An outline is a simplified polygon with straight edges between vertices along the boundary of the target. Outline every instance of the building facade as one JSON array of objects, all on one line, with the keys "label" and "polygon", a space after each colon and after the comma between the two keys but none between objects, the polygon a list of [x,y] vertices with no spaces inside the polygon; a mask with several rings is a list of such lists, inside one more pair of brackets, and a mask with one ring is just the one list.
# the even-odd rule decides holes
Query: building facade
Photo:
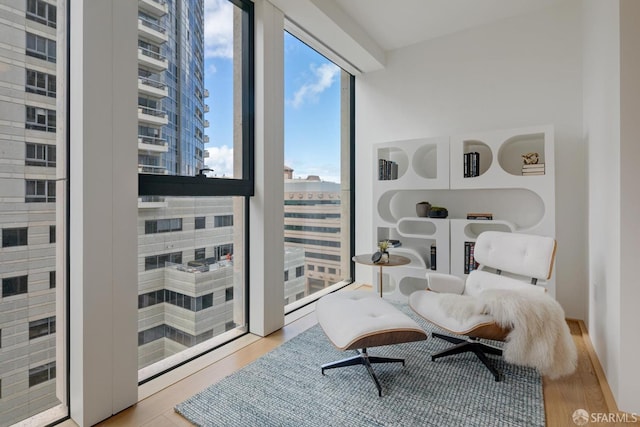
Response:
[{"label": "building facade", "polygon": [[0,225],[3,245],[0,249],[0,277],[2,281],[2,292],[0,296],[0,425],[7,425],[59,404],[55,391],[56,362],[55,345],[56,319],[55,226],[56,172],[56,41],[57,13],[55,1],[27,0],[12,3],[0,11],[0,71]]}]

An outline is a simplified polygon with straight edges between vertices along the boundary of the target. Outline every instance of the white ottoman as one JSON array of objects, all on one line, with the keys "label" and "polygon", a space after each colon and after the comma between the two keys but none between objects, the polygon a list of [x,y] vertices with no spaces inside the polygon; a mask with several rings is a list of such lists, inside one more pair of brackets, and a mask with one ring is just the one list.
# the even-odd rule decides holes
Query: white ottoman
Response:
[{"label": "white ottoman", "polygon": [[327,295],[318,300],[316,304],[316,314],[320,325],[331,342],[340,350],[356,350],[358,355],[322,365],[322,375],[328,369],[357,365],[364,365],[375,383],[380,397],[382,394],[381,386],[370,364],[377,363],[387,363],[398,362],[404,364],[404,359],[369,356],[367,352],[368,347],[388,345],[421,340],[425,340],[427,336],[423,329],[412,319],[373,292],[364,290],[342,291]]}]

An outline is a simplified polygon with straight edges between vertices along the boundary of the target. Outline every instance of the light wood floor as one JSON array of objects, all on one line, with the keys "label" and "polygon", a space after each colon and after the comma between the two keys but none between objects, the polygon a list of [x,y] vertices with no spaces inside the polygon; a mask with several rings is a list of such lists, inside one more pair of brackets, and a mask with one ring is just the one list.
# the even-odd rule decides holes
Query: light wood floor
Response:
[{"label": "light wood floor", "polygon": [[[148,397],[132,407],[99,424],[101,426],[147,426],[159,427],[190,426],[191,424],[174,412],[173,407],[187,398],[244,366],[317,323],[315,314],[311,313],[289,324],[282,329],[243,348],[169,387]],[[575,374],[555,381],[544,380],[543,385],[547,425],[560,427],[573,426],[572,415],[575,410],[584,409],[590,413],[596,412],[607,413],[618,411],[607,384],[583,323],[579,321],[568,320],[570,328],[579,353],[579,365]],[[66,421],[62,426],[74,426],[74,422]],[[613,423],[606,423],[601,425],[611,427]],[[590,423],[589,427],[599,424]]]}]

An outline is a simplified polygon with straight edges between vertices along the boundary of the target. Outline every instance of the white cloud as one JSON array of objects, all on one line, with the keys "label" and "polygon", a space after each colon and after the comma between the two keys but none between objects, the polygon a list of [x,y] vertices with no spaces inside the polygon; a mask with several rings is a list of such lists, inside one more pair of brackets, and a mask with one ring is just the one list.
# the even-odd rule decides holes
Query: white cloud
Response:
[{"label": "white cloud", "polygon": [[221,177],[233,177],[233,148],[226,145],[219,147],[212,147],[206,148],[210,155],[205,160],[206,167],[213,169],[215,171],[207,175]]},{"label": "white cloud", "polygon": [[298,108],[307,101],[313,101],[317,99],[317,96],[330,87],[338,75],[339,69],[335,64],[326,63],[317,67],[312,64],[310,68],[313,74],[313,80],[302,85],[294,94],[292,99],[288,101],[294,108]]},{"label": "white cloud", "polygon": [[210,58],[225,58],[229,59],[233,57],[233,4],[227,0],[205,0],[204,11],[204,29],[205,57]]}]

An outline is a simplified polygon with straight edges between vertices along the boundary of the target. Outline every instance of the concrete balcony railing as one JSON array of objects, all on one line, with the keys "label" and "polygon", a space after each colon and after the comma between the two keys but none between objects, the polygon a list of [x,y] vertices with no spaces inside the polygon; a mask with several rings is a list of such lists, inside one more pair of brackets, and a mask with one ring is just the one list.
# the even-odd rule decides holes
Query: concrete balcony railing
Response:
[{"label": "concrete balcony railing", "polygon": [[148,68],[156,72],[165,71],[168,67],[168,60],[162,55],[152,50],[138,46],[138,62]]},{"label": "concrete balcony railing", "polygon": [[203,125],[204,128],[208,128],[210,125],[209,121],[208,120],[204,120]]},{"label": "concrete balcony railing", "polygon": [[160,17],[165,16],[168,12],[168,6],[165,0],[139,0],[138,3],[139,9],[153,16]]},{"label": "concrete balcony railing", "polygon": [[143,209],[152,209],[167,208],[168,204],[164,196],[142,196],[138,198],[138,208]]},{"label": "concrete balcony railing", "polygon": [[207,113],[210,111],[210,108],[208,104],[204,104],[204,112]]},{"label": "concrete balcony railing", "polygon": [[140,150],[156,152],[160,153],[164,153],[168,152],[168,144],[166,140],[160,138],[144,136],[138,135],[138,149]]},{"label": "concrete balcony railing", "polygon": [[207,98],[210,96],[209,91],[208,89],[204,89],[204,97]]},{"label": "concrete balcony railing", "polygon": [[203,141],[205,144],[210,142],[210,139],[208,135],[204,135],[203,137]]},{"label": "concrete balcony railing", "polygon": [[166,175],[168,174],[168,170],[163,166],[149,165],[139,165],[138,168],[139,173],[143,173],[161,175]]},{"label": "concrete balcony railing", "polygon": [[150,124],[159,125],[163,126],[168,124],[168,115],[165,111],[142,106],[138,106],[138,118],[139,122]]},{"label": "concrete balcony railing", "polygon": [[159,44],[165,43],[169,40],[168,34],[166,29],[160,25],[154,22],[142,18],[138,18],[138,36],[141,38],[146,39]]},{"label": "concrete balcony railing", "polygon": [[167,85],[158,81],[145,77],[138,77],[138,89],[140,93],[151,96],[157,98],[163,98],[168,96],[168,89]]}]

